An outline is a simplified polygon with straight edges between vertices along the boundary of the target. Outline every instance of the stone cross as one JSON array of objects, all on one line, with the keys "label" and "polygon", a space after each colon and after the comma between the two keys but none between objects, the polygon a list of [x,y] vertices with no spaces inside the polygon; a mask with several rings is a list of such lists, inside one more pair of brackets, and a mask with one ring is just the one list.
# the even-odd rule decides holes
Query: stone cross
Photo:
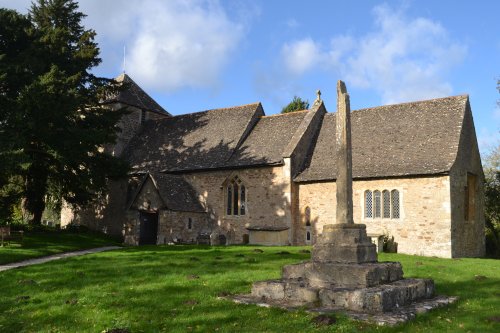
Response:
[{"label": "stone cross", "polygon": [[336,145],[337,167],[336,192],[337,197],[336,224],[354,224],[353,217],[352,186],[352,158],[351,135],[350,110],[350,105],[349,96],[344,82],[339,80],[337,84],[337,103],[336,126]]}]

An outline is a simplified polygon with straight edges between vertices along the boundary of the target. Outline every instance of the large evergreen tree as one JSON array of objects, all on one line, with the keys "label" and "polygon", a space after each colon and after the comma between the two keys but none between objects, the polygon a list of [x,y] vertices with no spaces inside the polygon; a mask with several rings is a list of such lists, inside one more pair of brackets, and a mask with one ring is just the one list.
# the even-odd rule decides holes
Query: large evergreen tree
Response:
[{"label": "large evergreen tree", "polygon": [[[72,0],[38,0],[32,7],[27,17],[11,11],[2,10],[0,24],[0,88],[2,115],[0,119],[0,140],[9,144],[2,144],[1,153],[13,163],[3,175],[20,175],[23,180],[23,207],[28,220],[39,225],[47,200],[59,202],[63,199],[71,204],[84,205],[92,201],[105,187],[108,178],[125,176],[127,169],[125,163],[103,152],[103,146],[116,141],[116,125],[123,112],[110,111],[98,104],[114,86],[112,81],[94,76],[91,70],[101,62],[97,45],[94,40],[95,32],[84,28],[81,20],[86,16],[78,10],[78,4]],[[12,19],[3,20],[6,16]]]}]

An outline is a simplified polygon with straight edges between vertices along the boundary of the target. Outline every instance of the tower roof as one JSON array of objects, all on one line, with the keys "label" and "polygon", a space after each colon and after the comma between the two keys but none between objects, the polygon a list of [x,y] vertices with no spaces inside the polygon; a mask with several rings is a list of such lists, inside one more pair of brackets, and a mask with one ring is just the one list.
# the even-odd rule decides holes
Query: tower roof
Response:
[{"label": "tower roof", "polygon": [[116,96],[112,98],[107,101],[108,103],[117,102],[132,106],[137,107],[141,109],[150,111],[164,115],[168,115],[171,116],[171,114],[162,107],[151,97],[134,81],[127,74],[123,73],[114,79],[119,83],[123,83],[127,85],[124,90],[120,91]]}]

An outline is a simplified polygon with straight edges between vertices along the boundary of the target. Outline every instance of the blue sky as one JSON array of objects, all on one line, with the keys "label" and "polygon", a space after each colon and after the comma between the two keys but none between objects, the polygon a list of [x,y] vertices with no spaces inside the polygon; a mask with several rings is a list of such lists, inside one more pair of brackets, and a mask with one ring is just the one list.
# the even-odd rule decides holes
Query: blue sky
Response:
[{"label": "blue sky", "polygon": [[[347,83],[352,109],[469,93],[480,147],[483,154],[500,141],[500,111],[496,103],[500,96],[495,85],[500,76],[500,30],[499,25],[500,1],[492,0],[469,1],[449,0],[379,1],[369,0],[347,1],[235,0],[218,1],[190,0],[81,0],[80,9],[89,16],[85,20],[86,27],[96,30],[103,61],[95,73],[112,78],[123,72],[125,46],[125,71],[173,115],[261,101],[267,114],[275,114],[296,95],[313,102],[317,88],[330,112],[335,111],[336,99],[335,93],[336,81],[342,79]],[[0,0],[0,6],[26,12],[31,0]]]}]

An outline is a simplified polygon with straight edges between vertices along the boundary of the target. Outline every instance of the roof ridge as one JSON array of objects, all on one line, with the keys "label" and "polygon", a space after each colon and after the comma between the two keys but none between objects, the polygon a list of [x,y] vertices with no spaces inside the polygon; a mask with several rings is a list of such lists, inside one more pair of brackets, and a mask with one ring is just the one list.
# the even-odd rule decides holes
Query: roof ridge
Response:
[{"label": "roof ridge", "polygon": [[224,110],[229,109],[242,108],[250,106],[257,105],[261,104],[261,102],[255,102],[246,104],[240,105],[238,105],[226,107],[209,109],[195,112],[191,112],[194,113],[207,112],[211,111]]},{"label": "roof ridge", "polygon": [[357,111],[375,109],[379,108],[395,106],[400,105],[405,105],[416,104],[435,101],[450,99],[460,98],[460,97],[464,98],[468,98],[470,94],[459,94],[461,95],[456,95],[436,98],[419,100],[406,102],[389,104],[382,105],[363,108],[358,109],[351,111],[353,112]]},{"label": "roof ridge", "polygon": [[275,117],[291,115],[295,114],[299,114],[304,113],[309,111],[307,108],[306,110],[302,110],[285,113],[281,113],[272,115],[261,116],[260,118],[266,118]]},{"label": "roof ridge", "polygon": [[256,103],[252,103],[241,105],[227,107],[210,109],[186,113],[177,115],[173,115],[172,118],[187,116],[197,114],[212,112],[225,110],[234,109],[238,109],[247,107],[252,106],[257,106],[261,104],[260,102],[254,102]]}]

